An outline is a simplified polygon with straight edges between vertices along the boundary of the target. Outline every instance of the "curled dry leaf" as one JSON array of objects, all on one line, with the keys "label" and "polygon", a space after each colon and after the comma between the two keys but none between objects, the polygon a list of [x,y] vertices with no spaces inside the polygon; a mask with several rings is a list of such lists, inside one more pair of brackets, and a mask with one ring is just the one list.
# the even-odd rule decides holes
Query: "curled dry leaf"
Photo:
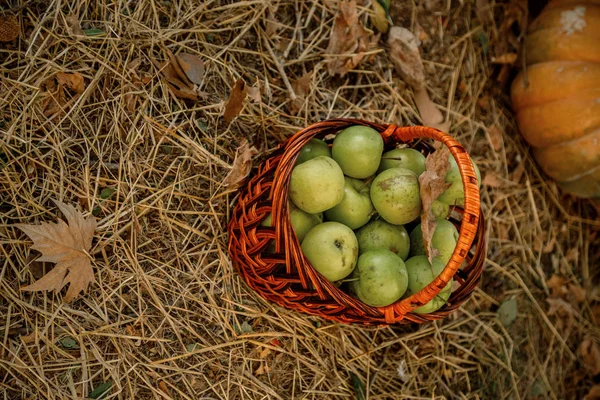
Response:
[{"label": "curled dry leaf", "polygon": [[65,285],[70,284],[65,297],[65,301],[69,302],[76,298],[80,292],[86,292],[89,284],[95,282],[94,274],[88,253],[91,246],[94,233],[97,224],[93,215],[86,218],[72,206],[55,200],[58,207],[67,219],[68,224],[59,219],[57,224],[45,223],[38,225],[15,224],[15,226],[27,234],[34,242],[32,249],[39,251],[43,254],[37,261],[57,263],[55,267],[43,277],[32,284],[20,289],[26,291],[60,291]]},{"label": "curled dry leaf", "polygon": [[80,22],[77,16],[73,14],[68,14],[65,18],[67,25],[68,30],[70,35],[73,36],[85,36],[85,34],[82,28],[81,27]]},{"label": "curled dry leaf", "polygon": [[[197,94],[190,85],[182,80],[172,62],[160,62],[152,57],[150,59],[165,79],[169,88],[174,95],[179,98],[194,100],[197,100],[198,96]],[[185,75],[181,70],[181,74]]]},{"label": "curled dry leaf", "polygon": [[436,225],[436,218],[431,208],[433,202],[451,185],[446,182],[445,176],[450,168],[449,156],[451,155],[447,147],[442,147],[427,156],[425,163],[425,171],[419,176],[420,194],[422,201],[423,210],[421,216],[421,223],[424,242],[426,253],[431,263],[435,256],[439,255],[439,251],[431,246],[431,241]]},{"label": "curled dry leaf", "polygon": [[225,123],[230,124],[233,119],[239,114],[243,107],[243,102],[246,96],[247,92],[247,88],[244,80],[240,77],[235,83],[231,91],[230,96],[226,104],[224,114]]},{"label": "curled dry leaf", "polygon": [[85,88],[85,81],[82,75],[78,72],[70,73],[59,72],[56,76],[57,81],[62,85],[75,92],[80,94],[84,92]]},{"label": "curled dry leaf", "polygon": [[15,40],[19,36],[20,30],[19,24],[16,15],[0,15],[0,42],[10,42]]},{"label": "curled dry leaf", "polygon": [[343,76],[349,71],[356,67],[365,57],[364,53],[369,49],[369,33],[363,26],[358,17],[355,0],[348,1],[344,0],[339,2],[339,12],[335,19],[326,52],[329,56],[327,68],[330,76],[337,74]]},{"label": "curled dry leaf", "polygon": [[259,152],[254,146],[250,147],[249,142],[245,139],[237,150],[233,165],[231,170],[224,180],[225,185],[230,186],[235,186],[247,177],[252,167],[252,158]]}]

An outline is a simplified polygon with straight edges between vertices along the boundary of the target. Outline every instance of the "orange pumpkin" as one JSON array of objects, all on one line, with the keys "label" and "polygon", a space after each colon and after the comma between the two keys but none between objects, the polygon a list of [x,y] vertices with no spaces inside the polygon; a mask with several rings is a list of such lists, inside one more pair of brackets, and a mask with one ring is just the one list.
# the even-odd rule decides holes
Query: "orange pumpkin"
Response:
[{"label": "orange pumpkin", "polygon": [[526,69],[518,74],[511,86],[511,96],[518,126],[523,137],[532,147],[532,154],[541,169],[565,191],[583,198],[600,197],[600,0],[552,0],[542,11],[531,24],[525,40],[524,51]]}]

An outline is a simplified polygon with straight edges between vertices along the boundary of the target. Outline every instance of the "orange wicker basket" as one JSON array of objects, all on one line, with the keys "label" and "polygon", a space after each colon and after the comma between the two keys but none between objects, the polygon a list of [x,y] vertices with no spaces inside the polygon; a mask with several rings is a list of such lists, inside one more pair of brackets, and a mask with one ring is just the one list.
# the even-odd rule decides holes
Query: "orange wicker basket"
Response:
[{"label": "orange wicker basket", "polygon": [[[229,251],[234,265],[248,285],[264,298],[286,308],[344,323],[372,325],[385,325],[426,322],[444,318],[458,308],[471,294],[479,282],[485,259],[484,221],[481,216],[479,191],[475,170],[465,149],[450,136],[436,129],[421,126],[401,127],[353,119],[333,119],[316,123],[298,132],[280,145],[243,184],[228,227],[229,239]],[[451,220],[459,230],[458,243],[451,258],[440,275],[424,289],[387,307],[373,307],[365,304],[335,286],[316,271],[302,253],[300,245],[291,225],[287,207],[289,179],[300,149],[313,137],[324,138],[352,125],[366,125],[380,132],[388,148],[397,143],[404,143],[427,154],[433,150],[427,139],[437,140],[447,146],[458,164],[465,190],[465,208],[456,208],[460,217]],[[435,312],[422,315],[411,311],[425,304],[440,292],[453,277],[458,284],[445,306]],[[260,223],[272,212],[272,227],[266,227]]]}]

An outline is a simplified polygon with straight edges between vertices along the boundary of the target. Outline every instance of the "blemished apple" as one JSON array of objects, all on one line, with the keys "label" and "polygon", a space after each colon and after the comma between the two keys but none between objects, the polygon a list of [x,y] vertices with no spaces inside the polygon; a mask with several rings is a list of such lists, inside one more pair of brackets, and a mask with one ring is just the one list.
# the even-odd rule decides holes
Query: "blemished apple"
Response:
[{"label": "blemished apple", "polygon": [[[446,174],[445,178],[446,182],[452,184],[436,199],[439,201],[451,205],[464,206],[464,186],[462,182],[462,178],[456,161],[451,154],[449,157],[450,164],[450,168]],[[476,163],[471,159],[473,163],[477,178],[479,187],[481,187],[481,176],[480,171]]]},{"label": "blemished apple", "polygon": [[330,221],[317,225],[308,232],[300,246],[304,254],[314,268],[329,281],[334,282],[342,279],[348,276],[354,269],[356,265],[358,257],[358,244],[354,232],[347,226],[338,222]]},{"label": "blemished apple", "polygon": [[311,159],[321,156],[331,157],[331,150],[327,143],[322,140],[317,138],[313,138],[306,144],[302,147],[299,153],[296,161],[296,165],[303,163]]},{"label": "blemished apple", "polygon": [[345,177],[345,182],[344,197],[340,203],[333,207],[325,211],[325,216],[328,220],[342,223],[354,230],[359,228],[368,222],[374,210],[370,197],[370,186],[362,180],[353,178]]},{"label": "blemished apple", "polygon": [[[459,233],[454,224],[447,220],[442,220],[438,219],[436,222],[436,226],[431,241],[432,247],[438,250],[440,254],[434,258],[441,260],[445,266],[450,259],[455,248],[459,237]],[[410,256],[426,255],[421,223],[414,228],[410,234]]]},{"label": "blemished apple", "polygon": [[425,170],[425,156],[417,150],[410,148],[398,148],[386,152],[382,155],[381,162],[378,169],[378,173],[391,168],[405,168],[415,172],[419,177]]},{"label": "blemished apple", "polygon": [[368,251],[378,249],[383,249],[391,251],[397,255],[403,260],[406,260],[409,254],[410,246],[410,242],[409,235],[405,227],[401,225],[393,225],[382,219],[374,219],[366,224],[356,232],[359,248],[359,255]]},{"label": "blemished apple", "polygon": [[408,276],[406,267],[404,261],[397,255],[389,250],[381,249],[367,251],[359,256],[358,263],[352,275],[352,283],[353,291],[358,299],[368,305],[376,307],[382,307],[392,304],[401,298],[407,290],[408,284]]},{"label": "blemished apple", "polygon": [[[437,259],[433,259],[433,264],[430,263],[426,256],[420,255],[409,258],[405,263],[408,275],[408,282],[407,289],[403,297],[406,298],[418,292],[431,283],[442,271],[445,267],[444,263]],[[448,300],[452,292],[453,278],[432,300],[420,307],[416,308],[413,312],[422,314],[434,312],[442,307]]]},{"label": "blemished apple", "polygon": [[345,181],[343,172],[337,163],[331,158],[324,156],[318,156],[294,167],[291,174],[289,188],[289,195],[292,202],[303,211],[312,214],[317,214],[335,206],[341,202],[344,196]]},{"label": "blemished apple", "polygon": [[419,183],[417,175],[411,170],[404,168],[391,168],[382,172],[376,176],[372,183],[370,192],[373,205],[381,217],[391,224],[402,225],[406,224],[416,219],[421,213],[422,207],[419,189]]},{"label": "blemished apple", "polygon": [[384,145],[381,135],[375,130],[369,127],[357,125],[345,129],[338,133],[335,138],[332,145],[332,157],[340,166],[345,175],[355,178],[362,179],[369,177],[375,174],[379,166]]},{"label": "blemished apple", "polygon": [[[309,214],[299,209],[292,203],[288,201],[289,213],[292,226],[300,244],[310,229],[323,222],[323,213],[313,214]],[[272,227],[272,214],[270,213],[260,225]]]}]

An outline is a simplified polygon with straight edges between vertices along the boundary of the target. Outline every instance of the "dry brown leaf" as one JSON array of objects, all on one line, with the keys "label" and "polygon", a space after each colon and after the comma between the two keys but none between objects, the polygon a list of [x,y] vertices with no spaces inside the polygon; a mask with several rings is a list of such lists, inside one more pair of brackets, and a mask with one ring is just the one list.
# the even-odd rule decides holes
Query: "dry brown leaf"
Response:
[{"label": "dry brown leaf", "polygon": [[70,35],[75,36],[85,36],[85,34],[82,28],[81,27],[80,22],[77,16],[73,14],[68,14],[65,18]]},{"label": "dry brown leaf", "polygon": [[415,91],[415,103],[419,111],[423,125],[438,129],[443,132],[447,133],[449,130],[450,122],[444,120],[444,116],[442,114],[430,98],[427,91],[424,87]]},{"label": "dry brown leaf", "polygon": [[266,363],[261,363],[261,364],[257,369],[255,372],[255,376],[264,375],[262,374],[268,373],[272,370],[271,369]]},{"label": "dry brown leaf", "polygon": [[166,51],[170,61],[170,64],[174,70],[177,75],[178,79],[184,83],[188,88],[193,89],[193,84],[190,80],[187,75],[183,70],[181,66],[177,57],[173,54],[171,50],[166,49]]},{"label": "dry brown leaf", "polygon": [[482,180],[482,185],[496,188],[501,187],[505,185],[504,180],[495,173],[493,172],[487,172]]},{"label": "dry brown leaf", "polygon": [[502,148],[504,142],[503,141],[503,133],[501,129],[496,125],[494,125],[487,130],[489,137],[491,143],[494,150],[499,152]]},{"label": "dry brown leaf", "polygon": [[[180,79],[180,77],[172,63],[160,62],[151,56],[150,60],[159,70],[165,79],[169,88],[176,97],[186,99],[197,100],[198,96],[196,92],[186,83]],[[182,71],[181,73],[185,75]]]},{"label": "dry brown leaf", "polygon": [[228,186],[236,185],[246,178],[250,172],[252,165],[252,158],[259,152],[253,145],[251,148],[248,142],[245,138],[241,145],[237,150],[233,165],[231,170],[225,179],[224,184]]},{"label": "dry brown leaf", "polygon": [[181,68],[191,82],[195,84],[200,85],[202,82],[204,74],[204,64],[202,60],[197,56],[192,54],[184,53],[179,53],[176,58]]},{"label": "dry brown leaf", "polygon": [[260,351],[259,356],[260,359],[264,359],[270,355],[272,351],[270,348],[267,347]]},{"label": "dry brown leaf", "polygon": [[257,77],[255,85],[247,88],[247,95],[253,103],[260,103],[261,101],[261,82]]},{"label": "dry brown leaf", "polygon": [[491,58],[491,62],[497,64],[507,64],[511,65],[514,64],[518,57],[517,53],[506,53],[497,57],[493,57]]},{"label": "dry brown leaf", "polygon": [[247,92],[245,81],[240,77],[235,83],[231,91],[230,96],[226,104],[224,114],[225,123],[230,124],[233,119],[240,113],[243,107],[243,102],[246,96]]},{"label": "dry brown leaf", "polygon": [[567,292],[566,285],[567,282],[566,279],[555,274],[554,274],[546,282],[547,286],[551,289],[551,296],[556,298],[561,297]]},{"label": "dry brown leaf", "polygon": [[159,380],[158,386],[161,391],[168,396],[172,395],[171,394],[165,382],[161,380],[160,382]]},{"label": "dry brown leaf", "polygon": [[581,343],[579,347],[579,352],[582,358],[583,363],[592,371],[592,375],[600,374],[600,350],[597,343],[590,337],[586,337]]},{"label": "dry brown leaf", "polygon": [[424,69],[421,57],[419,51],[419,42],[412,32],[405,28],[401,27],[393,27],[389,30],[388,43],[388,53],[400,77],[416,90],[424,88]]},{"label": "dry brown leaf", "polygon": [[369,33],[363,26],[358,17],[355,0],[348,1],[340,1],[338,14],[335,19],[326,52],[329,56],[328,64],[327,66],[330,77],[336,74],[343,76],[349,71],[356,67],[365,57],[364,52],[368,50],[369,44]]},{"label": "dry brown leaf", "polygon": [[568,289],[571,294],[576,301],[576,302],[581,303],[585,302],[587,295],[586,291],[580,286],[576,284],[568,284]]},{"label": "dry brown leaf", "polygon": [[565,259],[570,262],[577,262],[579,258],[579,249],[576,247],[571,247],[567,252]]},{"label": "dry brown leaf", "polygon": [[600,400],[600,385],[596,385],[592,387],[588,393],[584,398],[583,400]]},{"label": "dry brown leaf", "polygon": [[20,335],[21,339],[25,344],[34,343],[37,337],[39,336],[37,331],[34,331],[26,335]]},{"label": "dry brown leaf", "polygon": [[57,81],[62,85],[77,93],[83,93],[85,89],[85,81],[82,75],[78,72],[70,73],[59,72],[56,76]]},{"label": "dry brown leaf", "polygon": [[19,23],[16,16],[11,14],[12,15],[0,15],[0,42],[10,42],[15,40],[19,36],[20,30]]},{"label": "dry brown leaf", "polygon": [[546,301],[550,306],[547,312],[547,316],[556,316],[556,319],[554,323],[556,327],[559,332],[569,328],[569,330],[572,328],[574,321],[573,309],[571,305],[564,300],[560,298],[547,298]]},{"label": "dry brown leaf", "polygon": [[439,255],[439,251],[431,246],[431,241],[436,225],[436,218],[431,209],[432,203],[451,185],[445,181],[445,177],[450,167],[449,157],[450,153],[447,147],[443,147],[438,150],[428,155],[425,162],[425,170],[419,177],[420,193],[423,209],[421,216],[421,222],[424,244],[430,263],[435,256]]},{"label": "dry brown leaf", "polygon": [[292,101],[291,106],[291,113],[296,114],[302,107],[305,101],[306,97],[310,90],[311,81],[313,73],[312,71],[306,73],[299,78],[292,82],[292,87],[296,95],[296,99]]},{"label": "dry brown leaf", "polygon": [[42,253],[38,261],[57,263],[55,267],[43,277],[32,284],[20,289],[26,291],[60,291],[65,285],[70,284],[64,300],[68,303],[78,296],[81,291],[86,292],[89,284],[95,282],[94,274],[88,253],[91,246],[94,233],[97,223],[93,215],[86,218],[72,206],[55,200],[56,204],[68,221],[68,224],[59,219],[57,224],[45,223],[38,225],[15,224],[34,241],[32,248]]},{"label": "dry brown leaf", "polygon": [[491,8],[490,7],[489,0],[476,0],[476,3],[475,3],[477,14],[480,20],[484,25],[488,23],[492,22]]}]

